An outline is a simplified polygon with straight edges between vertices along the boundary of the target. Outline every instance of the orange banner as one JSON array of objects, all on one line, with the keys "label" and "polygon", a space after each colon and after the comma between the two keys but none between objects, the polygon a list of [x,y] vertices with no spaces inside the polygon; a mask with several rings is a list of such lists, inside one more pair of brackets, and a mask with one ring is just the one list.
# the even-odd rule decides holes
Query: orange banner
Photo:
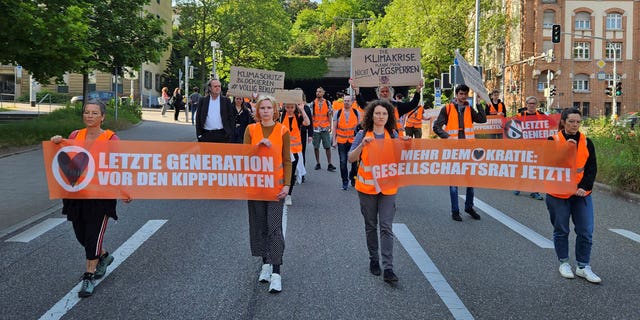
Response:
[{"label": "orange banner", "polygon": [[84,198],[107,199],[115,198],[150,199],[232,199],[277,200],[276,194],[280,191],[275,176],[274,159],[266,147],[237,144],[179,142],[111,141],[105,143],[95,142],[90,146],[83,146],[81,141],[65,140],[58,145],[48,141],[43,142],[43,153],[50,198]]},{"label": "orange banner", "polygon": [[503,119],[504,139],[545,139],[557,133],[558,129],[558,124],[560,120],[560,114],[555,114],[547,115],[543,114],[537,115],[529,115],[525,117],[517,116]]},{"label": "orange banner", "polygon": [[381,188],[392,188],[416,185],[466,186],[497,189],[560,193],[575,192],[577,184],[575,180],[576,149],[574,144],[543,140],[533,140],[525,144],[515,140],[502,140],[498,143],[494,140],[441,140],[413,139],[407,140],[391,139],[389,140],[377,140],[365,147],[371,148],[371,169],[374,179]]},{"label": "orange banner", "polygon": [[475,135],[490,134],[501,134],[503,130],[503,116],[497,115],[486,115],[487,121],[486,123],[473,123],[474,131]]}]

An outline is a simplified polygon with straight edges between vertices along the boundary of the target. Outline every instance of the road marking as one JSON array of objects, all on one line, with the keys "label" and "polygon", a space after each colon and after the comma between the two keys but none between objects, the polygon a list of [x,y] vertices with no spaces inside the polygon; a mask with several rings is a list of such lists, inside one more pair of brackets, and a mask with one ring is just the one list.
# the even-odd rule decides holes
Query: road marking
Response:
[{"label": "road marking", "polygon": [[10,234],[32,223],[41,219],[46,216],[59,210],[62,208],[62,204],[58,204],[32,217],[14,225],[0,231],[0,238],[2,238],[9,234]]},{"label": "road marking", "polygon": [[20,242],[27,243],[62,223],[66,221],[66,218],[49,218],[32,227],[17,235],[5,241],[6,242]]},{"label": "road marking", "polygon": [[[161,227],[168,221],[166,220],[150,220],[144,225],[133,235],[116,250],[112,254],[115,258],[103,278],[94,281],[96,287],[105,279],[123,262]],[[63,316],[80,301],[80,299],[77,294],[81,287],[81,282],[80,282],[50,309],[45,314],[40,317],[40,319],[59,319]]]},{"label": "road marking", "polygon": [[[553,241],[546,238],[498,210],[475,197],[474,201],[474,205],[481,210],[514,231],[535,244],[541,248],[548,249],[553,249],[554,247]],[[461,198],[465,199],[467,197],[460,195]]]},{"label": "road marking", "polygon": [[393,223],[393,232],[395,236],[407,251],[418,267],[440,297],[454,317],[456,319],[474,319],[471,314],[440,272],[433,262],[418,242],[405,224]]},{"label": "road marking", "polygon": [[640,235],[628,230],[622,229],[608,229],[611,231],[618,234],[623,236],[627,238],[640,243]]}]

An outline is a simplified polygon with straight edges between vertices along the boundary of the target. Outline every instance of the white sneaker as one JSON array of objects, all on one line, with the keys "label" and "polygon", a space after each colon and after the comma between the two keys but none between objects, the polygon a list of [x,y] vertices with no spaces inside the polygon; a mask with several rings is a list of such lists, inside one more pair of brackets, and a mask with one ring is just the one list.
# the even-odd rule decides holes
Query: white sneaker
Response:
[{"label": "white sneaker", "polygon": [[559,271],[562,277],[569,279],[573,279],[575,277],[570,264],[567,262],[565,262],[561,264],[559,268]]},{"label": "white sneaker", "polygon": [[269,282],[270,279],[272,274],[272,265],[270,264],[263,264],[262,267],[258,280],[260,282]]},{"label": "white sneaker", "polygon": [[287,195],[285,198],[285,205],[292,205],[292,199],[290,195]]},{"label": "white sneaker", "polygon": [[590,266],[586,266],[583,268],[576,267],[576,275],[583,278],[592,283],[599,283],[603,280],[599,277],[592,271]]},{"label": "white sneaker", "polygon": [[280,274],[274,273],[271,276],[270,281],[269,292],[272,293],[277,293],[282,291],[281,278]]}]

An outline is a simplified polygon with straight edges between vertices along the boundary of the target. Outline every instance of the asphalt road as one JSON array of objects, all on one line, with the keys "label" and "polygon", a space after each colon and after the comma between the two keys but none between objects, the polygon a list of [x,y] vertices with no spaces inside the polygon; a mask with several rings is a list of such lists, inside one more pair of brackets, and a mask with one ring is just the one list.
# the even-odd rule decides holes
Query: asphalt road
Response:
[{"label": "asphalt road", "polygon": [[[9,241],[32,228],[32,224],[0,238],[0,319],[35,319],[56,313],[67,319],[455,319],[640,319],[640,276],[637,271],[640,263],[640,239],[634,239],[640,232],[640,206],[603,192],[594,192],[596,217],[592,261],[593,270],[604,279],[601,285],[595,285],[578,278],[571,280],[561,279],[553,249],[544,246],[551,241],[552,230],[544,202],[503,190],[476,190],[476,206],[483,219],[477,222],[464,214],[462,223],[450,219],[448,187],[412,187],[401,189],[398,196],[394,230],[397,237],[394,250],[394,268],[400,280],[396,286],[391,286],[369,273],[363,223],[355,190],[340,190],[339,173],[312,170],[314,159],[306,162],[310,170],[305,183],[294,187],[293,205],[286,210],[286,247],[282,269],[283,291],[278,294],[267,293],[268,285],[256,282],[261,260],[250,256],[246,201],[184,200],[135,200],[129,204],[118,204],[119,221],[109,223],[104,246],[116,254],[117,260],[90,298],[77,301],[75,288],[84,269],[84,253],[76,241],[70,223],[63,222],[27,242]],[[118,134],[124,139],[175,141],[194,141],[193,126],[156,119]],[[39,220],[62,218],[58,211]],[[622,236],[619,230],[626,230],[629,237]],[[323,169],[327,165],[322,154]]]}]

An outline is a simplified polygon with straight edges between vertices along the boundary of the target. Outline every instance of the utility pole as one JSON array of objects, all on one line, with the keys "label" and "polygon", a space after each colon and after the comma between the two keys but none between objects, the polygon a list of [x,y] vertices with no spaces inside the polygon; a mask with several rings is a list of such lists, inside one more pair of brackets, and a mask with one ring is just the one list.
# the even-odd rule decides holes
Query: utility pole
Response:
[{"label": "utility pole", "polygon": [[[341,20],[349,20],[351,23],[351,49],[352,51],[355,47],[355,21],[365,21],[374,20],[371,18],[350,18],[338,17],[334,17],[334,19]],[[353,62],[351,57],[350,59],[350,63],[349,78],[352,79],[353,77],[352,68]],[[352,95],[352,90],[351,86],[349,86],[348,91],[349,95]]]}]

